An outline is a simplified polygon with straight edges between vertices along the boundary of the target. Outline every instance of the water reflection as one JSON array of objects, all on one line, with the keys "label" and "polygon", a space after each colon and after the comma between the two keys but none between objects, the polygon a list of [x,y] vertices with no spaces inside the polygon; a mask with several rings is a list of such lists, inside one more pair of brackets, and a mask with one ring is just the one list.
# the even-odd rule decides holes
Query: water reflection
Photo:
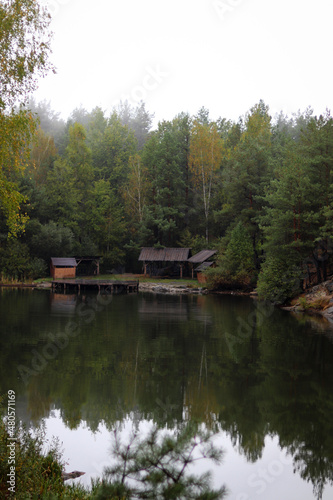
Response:
[{"label": "water reflection", "polygon": [[[198,419],[216,430],[223,430],[229,437],[235,449],[250,463],[256,463],[264,454],[266,436],[276,436],[280,447],[293,458],[294,468],[302,479],[312,482],[316,498],[321,498],[324,485],[333,481],[333,439],[330,427],[333,404],[333,345],[322,322],[320,328],[310,321],[250,300],[244,297],[135,295],[99,297],[95,295],[61,295],[35,291],[5,290],[0,296],[1,332],[1,393],[13,388],[16,392],[20,418],[36,423],[59,407],[62,422],[70,429],[77,429],[83,420],[92,431],[96,431],[101,423],[110,431],[116,422],[131,415],[133,419],[151,421],[172,428],[188,419]],[[24,381],[17,367],[26,367],[30,374]],[[51,351],[52,342],[58,348]]]}]

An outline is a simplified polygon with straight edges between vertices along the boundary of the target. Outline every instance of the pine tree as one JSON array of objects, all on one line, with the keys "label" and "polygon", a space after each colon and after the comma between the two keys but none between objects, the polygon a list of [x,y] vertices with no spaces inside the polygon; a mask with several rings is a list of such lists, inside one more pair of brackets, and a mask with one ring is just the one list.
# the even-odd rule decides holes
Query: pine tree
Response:
[{"label": "pine tree", "polygon": [[212,434],[192,424],[188,424],[175,435],[162,433],[155,427],[149,432],[148,436],[140,441],[138,431],[133,432],[128,443],[122,444],[119,435],[115,430],[114,439],[113,454],[117,462],[113,467],[106,468],[103,480],[100,485],[96,487],[94,498],[102,500],[108,498],[144,499],[161,500],[165,499],[204,500],[217,500],[225,497],[227,490],[224,486],[217,490],[210,487],[211,476],[209,472],[201,475],[189,474],[187,469],[195,462],[203,458],[209,459],[216,463],[221,461],[223,453],[210,442]]},{"label": "pine tree", "polygon": [[187,194],[186,174],[187,164],[187,142],[186,127],[183,121],[187,118],[175,118],[172,122],[168,121],[161,122],[146,144],[142,153],[142,161],[147,169],[150,188],[149,203],[147,218],[147,222],[153,231],[155,243],[159,243],[168,246],[174,245],[184,224],[184,219]]}]

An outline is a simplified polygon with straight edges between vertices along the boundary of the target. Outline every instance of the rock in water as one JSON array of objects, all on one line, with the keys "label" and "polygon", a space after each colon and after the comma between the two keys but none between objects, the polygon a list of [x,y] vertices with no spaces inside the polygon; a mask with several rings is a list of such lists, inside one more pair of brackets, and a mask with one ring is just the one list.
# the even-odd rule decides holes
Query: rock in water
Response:
[{"label": "rock in water", "polygon": [[69,473],[65,472],[62,473],[62,477],[63,481],[70,480],[68,479],[73,479],[81,476],[85,474],[85,472],[75,471],[73,471]]}]

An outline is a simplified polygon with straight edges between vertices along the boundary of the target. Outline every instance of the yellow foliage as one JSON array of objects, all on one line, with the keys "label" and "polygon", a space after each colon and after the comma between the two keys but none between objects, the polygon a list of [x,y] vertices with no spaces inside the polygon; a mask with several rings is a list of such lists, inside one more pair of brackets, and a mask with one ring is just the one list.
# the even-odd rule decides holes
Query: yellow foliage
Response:
[{"label": "yellow foliage", "polygon": [[217,127],[215,123],[207,124],[203,124],[195,119],[192,130],[190,145],[189,168],[193,175],[193,181],[196,187],[201,190],[203,198],[206,219],[208,217],[212,187],[216,178],[216,174],[221,166],[224,150],[224,144],[222,139],[218,133]]}]

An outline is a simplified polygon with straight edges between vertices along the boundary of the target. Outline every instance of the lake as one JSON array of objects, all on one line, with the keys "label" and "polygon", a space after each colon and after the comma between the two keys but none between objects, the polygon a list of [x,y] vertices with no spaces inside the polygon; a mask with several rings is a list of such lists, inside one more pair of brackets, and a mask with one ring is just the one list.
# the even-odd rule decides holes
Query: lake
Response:
[{"label": "lake", "polygon": [[17,416],[29,426],[44,425],[48,439],[55,435],[61,441],[67,471],[80,470],[87,473],[76,481],[89,485],[91,477],[100,476],[105,465],[111,464],[110,450],[112,433],[117,425],[126,437],[133,425],[139,425],[143,433],[154,424],[172,430],[190,419],[198,420],[217,433],[214,441],[225,450],[224,464],[217,466],[202,462],[198,470],[212,469],[215,487],[226,483],[230,500],[305,500],[333,498],[333,440],[332,425],[333,403],[333,327],[324,319],[292,314],[246,297],[227,295],[165,295],[144,293],[112,296],[54,294],[47,291],[15,289],[0,289],[1,341],[1,395],[11,389],[16,391]]}]

